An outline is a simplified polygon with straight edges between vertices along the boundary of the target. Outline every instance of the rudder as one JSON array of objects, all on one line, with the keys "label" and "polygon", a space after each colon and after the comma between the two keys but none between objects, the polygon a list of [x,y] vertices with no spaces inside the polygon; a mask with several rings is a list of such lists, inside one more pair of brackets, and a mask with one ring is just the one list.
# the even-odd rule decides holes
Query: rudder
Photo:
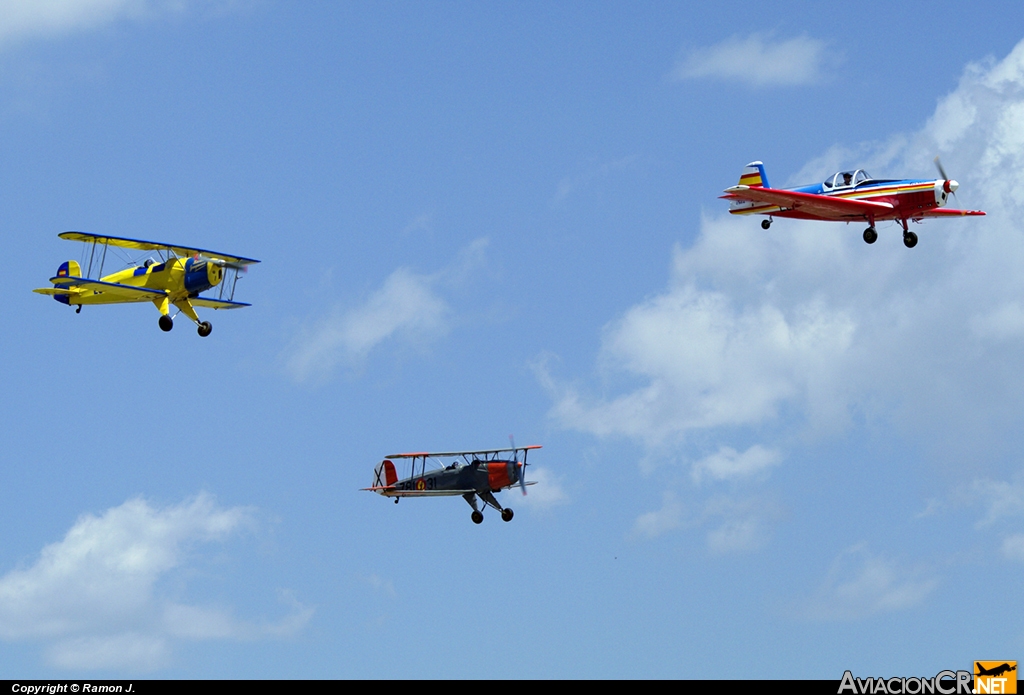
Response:
[{"label": "rudder", "polygon": [[739,185],[748,186],[754,186],[766,188],[770,188],[763,164],[760,160],[750,163],[746,166],[741,174],[739,181]]}]

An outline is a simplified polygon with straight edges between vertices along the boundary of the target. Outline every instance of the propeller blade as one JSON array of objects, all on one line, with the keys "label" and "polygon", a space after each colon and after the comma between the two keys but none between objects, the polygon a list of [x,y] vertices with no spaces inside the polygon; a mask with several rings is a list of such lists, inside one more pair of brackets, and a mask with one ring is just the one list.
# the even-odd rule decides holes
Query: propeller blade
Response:
[{"label": "propeller blade", "polygon": [[[525,482],[526,458],[526,453],[524,450],[524,461],[520,464],[516,463],[520,466],[519,475],[519,484],[522,491],[522,495],[526,497],[527,493]],[[516,449],[514,437],[511,433],[509,437],[510,444],[513,449]],[[513,455],[515,456],[515,451],[513,451]]]},{"label": "propeller blade", "polygon": [[949,180],[949,178],[941,164],[939,156],[936,156],[934,161],[941,176],[944,181]]}]

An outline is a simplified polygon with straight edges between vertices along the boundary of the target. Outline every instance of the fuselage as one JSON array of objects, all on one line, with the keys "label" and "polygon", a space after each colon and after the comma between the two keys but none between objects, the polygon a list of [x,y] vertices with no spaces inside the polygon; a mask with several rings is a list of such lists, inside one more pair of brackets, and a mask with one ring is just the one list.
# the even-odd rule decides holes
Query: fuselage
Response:
[{"label": "fuselage", "polygon": [[[865,177],[847,184],[837,175],[822,183],[781,190],[853,200],[860,200],[891,205],[891,210],[878,212],[873,216],[875,220],[899,219],[914,219],[926,210],[945,206],[951,193],[949,181],[928,179],[876,180]],[[730,203],[730,213],[741,215],[758,214],[801,219],[843,221],[859,218],[864,215],[821,215],[799,208],[789,208],[757,201],[733,199]],[[853,174],[863,174],[858,170]]]},{"label": "fuselage", "polygon": [[[173,258],[161,263],[131,267],[100,278],[102,282],[166,291],[168,300],[173,302],[196,296],[201,292],[219,284],[223,278],[223,271],[221,267],[204,259],[188,258]],[[89,304],[105,303],[106,299],[102,290],[83,290],[76,294],[74,303]],[[67,299],[65,295],[56,295],[54,299],[62,300]]]},{"label": "fuselage", "polygon": [[424,492],[462,491],[471,490],[478,492],[495,492],[519,483],[522,464],[513,460],[491,461],[475,461],[469,464],[457,463],[447,467],[430,470],[395,482],[382,489],[376,489],[381,494],[387,496],[400,496],[407,491]]}]

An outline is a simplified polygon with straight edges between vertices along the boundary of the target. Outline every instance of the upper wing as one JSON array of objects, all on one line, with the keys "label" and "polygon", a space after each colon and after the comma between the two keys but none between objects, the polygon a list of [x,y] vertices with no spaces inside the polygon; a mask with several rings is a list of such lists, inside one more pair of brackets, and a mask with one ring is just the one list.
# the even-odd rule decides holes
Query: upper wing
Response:
[{"label": "upper wing", "polygon": [[798,210],[827,218],[841,219],[849,217],[863,217],[867,215],[879,215],[892,212],[893,206],[887,203],[848,199],[831,196],[741,185],[737,185],[724,190],[731,197],[774,205],[785,208]]},{"label": "upper wing", "polygon": [[911,216],[916,218],[925,217],[951,217],[974,216],[983,216],[987,213],[979,210],[963,210],[943,208],[933,208],[916,213]]},{"label": "upper wing", "polygon": [[258,260],[198,248],[181,246],[156,242],[70,231],[57,235],[63,239],[90,243],[94,242],[138,250],[168,250],[181,257],[191,256],[197,253],[214,259],[222,260],[240,265],[259,263]]},{"label": "upper wing", "polygon": [[196,307],[202,307],[216,309],[233,309],[251,306],[252,304],[210,298],[199,296],[188,299],[192,305]]},{"label": "upper wing", "polygon": [[70,294],[75,289],[86,289],[109,296],[111,303],[120,303],[154,301],[167,295],[166,291],[75,277],[54,277],[49,280],[59,287],[52,289],[34,290],[42,294]]},{"label": "upper wing", "polygon": [[529,445],[520,447],[489,450],[476,450],[449,452],[417,452],[393,454],[387,455],[386,458],[408,458],[431,457],[446,457],[468,455],[484,455],[520,451],[538,449],[542,448],[542,445]]}]

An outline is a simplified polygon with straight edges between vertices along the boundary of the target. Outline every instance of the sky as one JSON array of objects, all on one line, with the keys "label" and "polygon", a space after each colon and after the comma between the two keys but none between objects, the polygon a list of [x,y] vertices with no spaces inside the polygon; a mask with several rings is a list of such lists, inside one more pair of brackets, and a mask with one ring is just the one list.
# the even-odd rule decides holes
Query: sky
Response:
[{"label": "sky", "polygon": [[[727,13],[705,3],[280,2],[275,0],[0,0],[0,234],[5,250],[0,413],[0,674],[7,678],[711,678],[728,662],[730,678],[926,677],[982,659],[1019,659],[1024,650],[1020,574],[1024,561],[1024,232],[1024,32],[1009,1],[945,8],[929,3],[735,3]],[[200,313],[215,329],[202,339],[183,317],[165,334],[148,304],[70,309],[36,293],[64,260],[81,259],[84,245],[57,239],[67,229],[154,240],[258,258],[235,295],[251,309]],[[763,160],[773,186],[811,184],[840,169],[863,168],[878,178],[932,178],[936,155],[959,184],[958,203],[988,216],[923,222],[916,249],[904,248],[897,224],[878,224],[879,242],[868,247],[857,224],[733,218],[719,197],[751,160]],[[544,447],[530,455],[531,494],[500,493],[516,517],[506,524],[491,509],[478,527],[459,498],[392,501],[362,490],[386,453],[504,447],[510,437]],[[142,257],[121,253],[108,270]]]}]

